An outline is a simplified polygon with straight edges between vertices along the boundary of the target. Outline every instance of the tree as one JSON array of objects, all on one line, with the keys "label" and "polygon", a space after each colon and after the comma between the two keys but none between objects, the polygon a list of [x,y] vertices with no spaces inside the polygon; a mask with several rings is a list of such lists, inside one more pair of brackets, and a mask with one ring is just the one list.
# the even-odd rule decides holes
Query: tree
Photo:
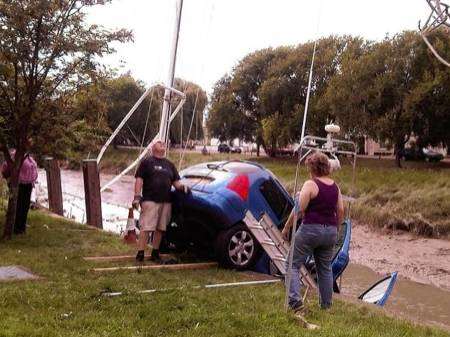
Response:
[{"label": "tree", "polygon": [[[3,237],[11,238],[15,216],[20,168],[26,152],[30,149],[30,136],[41,136],[43,122],[57,127],[62,118],[67,99],[75,90],[104,76],[106,71],[100,67],[99,58],[114,51],[111,46],[111,42],[126,42],[132,39],[131,32],[124,30],[110,31],[96,25],[88,25],[85,21],[85,8],[94,5],[94,1],[70,0],[5,0],[0,3],[0,85],[0,104],[3,121],[0,130],[0,146],[7,162],[11,165],[10,190]],[[13,160],[7,149],[12,146],[17,150]],[[98,1],[102,4],[110,1]]]},{"label": "tree", "polygon": [[242,108],[235,98],[231,86],[231,77],[226,75],[216,83],[211,98],[211,105],[208,116],[207,122],[207,126],[212,136],[219,138],[220,141],[230,140],[235,138],[239,138],[252,141],[254,130],[253,124],[249,117],[242,111]]},{"label": "tree", "polygon": [[[164,94],[164,88],[160,87],[154,87],[146,98],[141,103],[114,140],[113,145],[132,145],[137,146],[148,144],[158,132]],[[124,117],[145,92],[145,87],[143,83],[134,79],[129,73],[124,75],[110,79],[98,87],[99,96],[103,96],[107,103],[106,112],[109,128],[114,131],[122,121]],[[188,134],[193,114],[194,116],[190,139],[202,139],[203,135],[202,122],[203,112],[207,103],[207,98],[206,93],[199,85],[176,77],[175,82],[175,88],[186,94],[186,101],[182,109],[172,123],[170,130],[170,139],[172,143],[181,143],[181,118],[183,118],[183,143],[187,140]],[[179,102],[179,97],[173,97],[172,107],[176,107]]]},{"label": "tree", "polygon": [[[170,129],[170,139],[173,144],[181,144],[187,142],[189,136],[189,140],[198,140],[203,139],[203,113],[208,102],[206,93],[199,85],[189,81],[177,78],[175,80],[175,88],[180,91],[186,93],[186,100],[182,109],[172,123]],[[174,108],[178,103],[178,97],[172,104]],[[189,129],[191,131],[189,135]]]},{"label": "tree", "polygon": [[[313,49],[313,43],[309,42],[295,47],[282,47],[275,49],[265,49],[249,54],[234,68],[232,73],[217,83],[213,93],[208,124],[213,135],[226,139],[238,137],[257,142],[265,148],[266,152],[272,155],[276,155],[276,148],[300,140],[301,126],[308,87],[308,77]],[[341,37],[332,36],[318,41],[318,45],[312,86],[308,120],[308,131],[317,134],[323,134],[323,124],[332,117],[322,102],[322,97],[325,93],[329,82],[339,70],[341,56],[347,47],[358,40],[347,36]]]},{"label": "tree", "polygon": [[[341,72],[331,80],[327,90],[326,103],[331,111],[336,117],[346,133],[353,136],[367,135],[380,140],[389,140],[394,146],[398,163],[400,167],[400,153],[409,135],[413,132],[419,136],[419,147],[447,141],[450,115],[448,111],[448,70],[431,56],[430,52],[422,42],[420,35],[414,32],[403,32],[380,42],[363,45],[354,57],[349,58],[342,63]],[[444,55],[448,54],[449,43],[443,38],[435,44]]]}]

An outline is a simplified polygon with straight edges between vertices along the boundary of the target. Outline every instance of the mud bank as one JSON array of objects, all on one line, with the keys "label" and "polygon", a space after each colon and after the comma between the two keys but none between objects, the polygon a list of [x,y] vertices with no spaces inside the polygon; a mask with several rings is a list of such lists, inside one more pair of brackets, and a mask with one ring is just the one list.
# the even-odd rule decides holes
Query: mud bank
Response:
[{"label": "mud bank", "polygon": [[[402,277],[421,283],[432,285],[450,291],[450,241],[446,240],[421,238],[402,232],[388,234],[373,230],[367,226],[360,224],[354,224],[350,254],[352,263],[363,265],[382,274],[398,271]],[[133,197],[134,180],[133,176],[125,176],[111,188],[102,193],[102,201],[107,204],[110,210],[103,214],[106,222],[116,222],[115,226],[110,226],[111,230],[120,232],[120,228],[125,225],[127,210]],[[63,170],[61,173],[63,193],[80,198],[84,198],[84,191],[82,173],[78,171]],[[39,171],[39,180],[41,199],[46,192],[46,177],[44,171]],[[105,183],[114,177],[114,175],[101,175],[101,184]]]},{"label": "mud bank", "polygon": [[441,288],[450,291],[450,241],[446,240],[436,239],[421,238],[405,232],[387,233],[372,229],[367,226],[359,224],[355,224],[353,228],[353,233],[350,252],[350,258],[353,263],[364,265],[380,273],[388,273],[394,271],[398,271],[401,276],[420,283],[433,285]]}]

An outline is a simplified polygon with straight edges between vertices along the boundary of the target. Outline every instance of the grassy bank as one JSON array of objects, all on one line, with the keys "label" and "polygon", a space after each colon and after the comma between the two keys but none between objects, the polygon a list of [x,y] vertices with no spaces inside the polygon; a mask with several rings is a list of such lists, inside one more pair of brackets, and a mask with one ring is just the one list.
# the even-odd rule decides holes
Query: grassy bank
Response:
[{"label": "grassy bank", "polygon": [[[431,164],[406,162],[403,169],[398,169],[393,160],[381,159],[358,159],[355,196],[358,198],[353,207],[353,216],[357,221],[381,228],[393,228],[407,230],[422,235],[437,237],[444,237],[450,235],[450,165],[446,163]],[[181,167],[186,167],[201,162],[207,161],[241,159],[257,161],[272,171],[291,192],[294,188],[296,162],[292,159],[275,159],[264,157],[251,157],[244,155],[215,154],[203,157],[200,153],[187,153]],[[102,172],[118,173],[120,169],[125,168],[137,155],[137,151],[120,150],[107,152],[102,164]],[[335,174],[335,178],[340,182],[343,193],[351,194],[351,169],[350,165],[344,165],[342,169]],[[180,153],[172,152],[169,157],[178,165]],[[299,175],[302,182],[307,176],[306,171],[303,167]]]},{"label": "grassy bank", "polygon": [[[330,312],[319,311],[316,304],[310,304],[311,312],[307,318],[323,327],[317,332],[310,332],[298,327],[292,317],[284,314],[282,309],[283,289],[280,284],[236,289],[194,290],[188,288],[192,285],[243,280],[249,278],[240,273],[218,269],[198,271],[143,272],[139,273],[121,272],[102,275],[88,271],[96,264],[83,261],[81,256],[126,253],[130,251],[116,236],[50,217],[38,212],[31,212],[28,234],[7,242],[0,242],[0,265],[22,265],[41,276],[41,280],[0,283],[0,336],[264,336],[438,336],[450,336],[447,332],[432,328],[415,326],[410,323],[386,317],[380,311],[364,306],[359,306],[338,301]],[[135,290],[158,288],[170,288],[184,286],[185,290],[143,295],[132,295]],[[103,290],[127,292],[125,296],[114,298],[106,298],[100,295]]]}]

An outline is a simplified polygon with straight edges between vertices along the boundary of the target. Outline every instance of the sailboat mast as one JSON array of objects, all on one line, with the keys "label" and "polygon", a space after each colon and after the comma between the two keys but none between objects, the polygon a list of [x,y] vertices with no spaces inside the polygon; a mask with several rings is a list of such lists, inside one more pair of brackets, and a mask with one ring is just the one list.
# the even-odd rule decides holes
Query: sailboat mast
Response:
[{"label": "sailboat mast", "polygon": [[[176,13],[175,26],[173,38],[169,69],[168,77],[166,83],[166,87],[171,88],[173,87],[174,83],[175,70],[180,29],[181,23],[181,19],[183,3],[183,0],[177,0]],[[159,132],[159,136],[168,146],[169,130],[169,124],[171,105],[171,91],[167,88],[165,89],[163,106],[161,119]]]}]

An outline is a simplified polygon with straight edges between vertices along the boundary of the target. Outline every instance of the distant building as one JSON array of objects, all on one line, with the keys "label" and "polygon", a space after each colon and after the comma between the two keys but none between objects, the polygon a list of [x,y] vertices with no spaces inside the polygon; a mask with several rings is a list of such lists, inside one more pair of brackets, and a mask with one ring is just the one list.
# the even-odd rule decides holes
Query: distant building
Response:
[{"label": "distant building", "polygon": [[364,136],[364,154],[371,156],[380,155],[393,155],[394,151],[393,148],[389,149],[386,147],[384,147],[379,143],[368,136]]}]

